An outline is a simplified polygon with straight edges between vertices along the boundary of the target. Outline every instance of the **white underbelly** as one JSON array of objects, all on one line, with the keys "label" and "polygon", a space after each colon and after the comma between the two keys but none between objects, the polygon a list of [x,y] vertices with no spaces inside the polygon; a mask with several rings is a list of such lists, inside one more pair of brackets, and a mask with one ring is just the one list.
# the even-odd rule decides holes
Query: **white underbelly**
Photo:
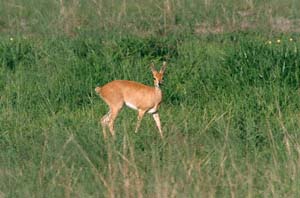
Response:
[{"label": "white underbelly", "polygon": [[157,111],[157,107],[156,109],[155,107],[150,109],[149,108],[148,113],[152,114],[156,112]]},{"label": "white underbelly", "polygon": [[[128,102],[125,102],[126,106],[127,106],[132,109],[137,110],[139,109],[133,104]],[[147,111],[147,112],[151,114],[155,113],[156,111],[157,113],[157,108],[155,107],[152,108]]]},{"label": "white underbelly", "polygon": [[128,107],[133,109],[136,110],[138,109],[135,105],[128,102],[125,102],[126,106],[128,106]]}]

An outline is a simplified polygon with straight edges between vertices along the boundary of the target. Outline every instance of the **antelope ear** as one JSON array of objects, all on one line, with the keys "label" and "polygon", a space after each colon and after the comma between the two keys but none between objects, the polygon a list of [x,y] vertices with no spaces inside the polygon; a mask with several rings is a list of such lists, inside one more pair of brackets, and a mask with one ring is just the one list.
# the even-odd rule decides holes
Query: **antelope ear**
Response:
[{"label": "antelope ear", "polygon": [[150,66],[151,70],[153,73],[157,71],[156,70],[153,63],[151,63]]},{"label": "antelope ear", "polygon": [[167,65],[167,63],[168,62],[164,61],[162,67],[160,71],[160,73],[164,73]]}]

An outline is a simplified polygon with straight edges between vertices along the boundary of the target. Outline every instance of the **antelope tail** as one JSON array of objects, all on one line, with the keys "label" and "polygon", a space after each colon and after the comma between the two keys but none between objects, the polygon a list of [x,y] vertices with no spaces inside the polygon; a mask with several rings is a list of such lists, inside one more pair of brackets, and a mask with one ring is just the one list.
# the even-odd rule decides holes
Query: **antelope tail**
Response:
[{"label": "antelope tail", "polygon": [[95,90],[96,93],[100,94],[101,88],[102,87],[96,87]]}]

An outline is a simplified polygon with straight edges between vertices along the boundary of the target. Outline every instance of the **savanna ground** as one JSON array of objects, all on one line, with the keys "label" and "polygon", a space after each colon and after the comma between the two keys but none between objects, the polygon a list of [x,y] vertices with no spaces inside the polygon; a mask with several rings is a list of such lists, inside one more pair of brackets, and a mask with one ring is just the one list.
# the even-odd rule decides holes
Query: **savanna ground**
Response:
[{"label": "savanna ground", "polygon": [[[49,1],[27,0],[0,1],[0,197],[296,197],[300,197],[300,99],[299,85],[300,81],[300,1],[292,0],[247,0],[243,1],[233,0],[224,1],[214,0],[168,0],[162,1],[112,0],[55,0]],[[138,134],[134,133],[136,112],[127,108],[122,111],[116,122],[116,139],[103,140],[99,118],[108,111],[105,104],[94,92],[94,88],[115,79],[128,79],[152,85],[152,79],[149,64],[153,61],[159,68],[165,59],[168,63],[163,89],[164,97],[160,112],[165,137],[161,140],[151,116],[145,116]]]}]

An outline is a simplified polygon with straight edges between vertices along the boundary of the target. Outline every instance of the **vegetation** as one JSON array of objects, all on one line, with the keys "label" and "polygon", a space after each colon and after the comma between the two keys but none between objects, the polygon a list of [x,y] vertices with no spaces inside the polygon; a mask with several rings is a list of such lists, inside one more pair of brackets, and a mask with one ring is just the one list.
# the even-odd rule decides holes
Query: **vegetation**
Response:
[{"label": "vegetation", "polygon": [[[40,2],[36,0],[24,1],[0,1],[0,197],[241,197],[299,197],[300,173],[300,115],[299,93],[300,75],[300,43],[297,26],[299,15],[297,1],[247,1],[230,0],[225,3],[216,0],[190,1],[178,1],[174,0],[141,2],[132,0],[96,1],[65,0]],[[136,112],[127,108],[122,111],[116,122],[116,139],[103,139],[99,118],[108,111],[105,103],[95,94],[94,88],[115,79],[128,79],[152,85],[149,63],[153,62],[160,66],[164,60],[168,61],[163,89],[164,97],[160,112],[165,138],[161,139],[151,116],[144,117],[139,133],[135,134]]]}]

